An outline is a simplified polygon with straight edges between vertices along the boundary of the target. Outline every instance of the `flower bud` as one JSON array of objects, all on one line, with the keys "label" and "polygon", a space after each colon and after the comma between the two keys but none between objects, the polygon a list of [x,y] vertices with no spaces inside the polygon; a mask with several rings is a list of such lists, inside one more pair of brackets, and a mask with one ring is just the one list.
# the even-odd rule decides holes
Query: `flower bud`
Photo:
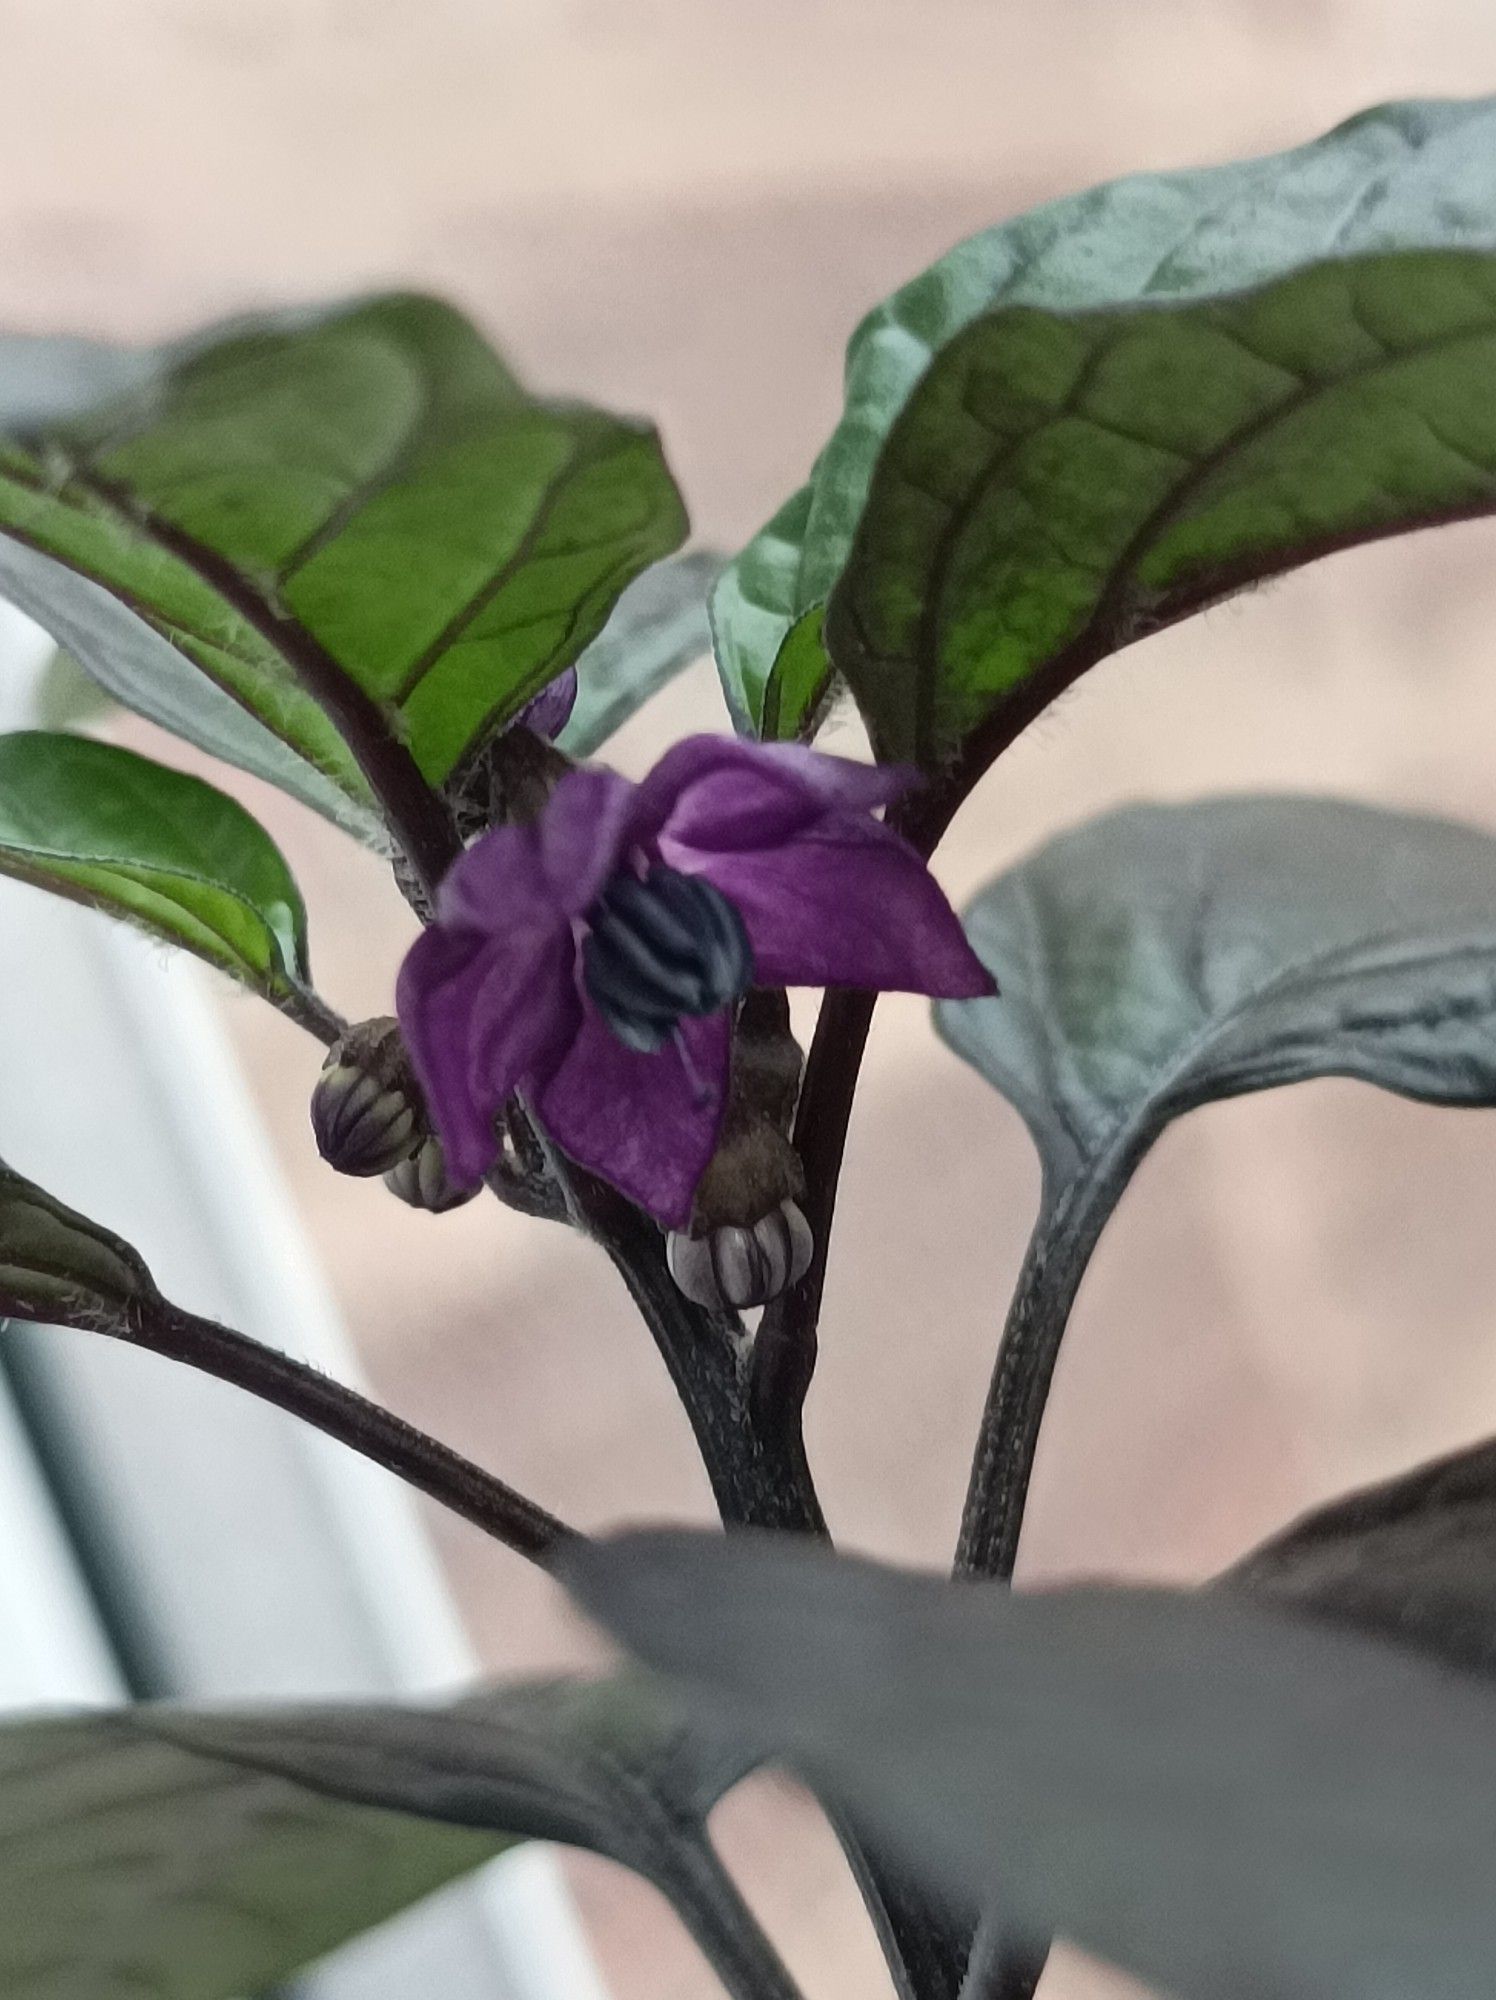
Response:
[{"label": "flower bud", "polygon": [[384,1175],[384,1184],[396,1197],[411,1207],[439,1214],[460,1207],[472,1199],[478,1190],[457,1187],[448,1176],[440,1141],[431,1135],[408,1157]]},{"label": "flower bud", "polygon": [[391,1170],[421,1143],[425,1128],[420,1096],[394,1020],[373,1020],[351,1029],[331,1048],[311,1098],[311,1118],[318,1151],[338,1172],[368,1178]]},{"label": "flower bud", "polygon": [[800,1280],[809,1266],[813,1248],[812,1231],[797,1203],[786,1200],[751,1226],[725,1225],[698,1237],[672,1233],[667,1241],[667,1260],[674,1282],[683,1294],[704,1307],[746,1309],[767,1304]]}]

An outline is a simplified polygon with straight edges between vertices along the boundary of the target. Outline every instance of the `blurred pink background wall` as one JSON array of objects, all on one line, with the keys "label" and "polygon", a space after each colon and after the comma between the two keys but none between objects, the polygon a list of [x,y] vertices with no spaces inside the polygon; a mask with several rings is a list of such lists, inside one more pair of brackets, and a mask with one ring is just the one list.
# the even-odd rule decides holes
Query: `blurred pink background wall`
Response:
[{"label": "blurred pink background wall", "polygon": [[[1374,99],[1496,87],[1496,9],[1469,0],[591,0],[0,0],[0,321],[142,338],[229,310],[396,281],[443,289],[477,314],[534,382],[656,415],[703,537],[736,546],[800,478],[836,414],[841,346],[861,310],[967,232],[1091,180],[1292,145]],[[1062,1367],[1031,1510],[1025,1572],[1202,1576],[1314,1498],[1496,1427],[1496,1119],[1412,1107],[1346,1084],[1217,1107],[1173,1132],[1141,1175],[1093,1269]],[[1107,663],[1032,731],[959,821],[938,866],[958,896],[1047,833],[1122,798],[1298,786],[1462,814],[1496,831],[1496,526],[1485,524],[1339,558]],[[707,1515],[706,1489],[652,1353],[598,1257],[486,1203],[434,1222],[318,1168],[304,1118],[316,1051],[275,1016],[224,995],[239,1047],[376,1385],[393,1404],[583,1523]],[[935,1042],[918,1003],[882,1008],[852,1141],[809,1434],[832,1522],[849,1545],[920,1564],[946,1560],[997,1325],[1034,1205],[1037,1174],[1018,1120]],[[879,1993],[883,1976],[829,1841],[784,1788],[762,1781],[725,1809],[723,1838],[796,1969],[825,2000]],[[285,844],[307,890],[321,984],[348,1012],[386,1010],[409,919],[380,867],[287,803],[235,781]],[[588,1643],[538,1576],[461,1528],[433,1522],[484,1659],[496,1670],[549,1668],[587,1655]],[[600,1949],[625,2000],[704,2000],[713,1984],[650,1893],[595,1862],[574,1871]],[[633,769],[684,728],[723,726],[710,670],[703,666],[629,728],[617,756]]]}]

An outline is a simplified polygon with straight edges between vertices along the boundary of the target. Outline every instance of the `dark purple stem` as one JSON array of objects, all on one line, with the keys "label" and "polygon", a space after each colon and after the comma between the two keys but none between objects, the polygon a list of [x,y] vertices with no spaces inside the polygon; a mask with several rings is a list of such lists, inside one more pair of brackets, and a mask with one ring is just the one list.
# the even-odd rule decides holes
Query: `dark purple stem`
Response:
[{"label": "dark purple stem", "polygon": [[609,1255],[655,1340],[690,1423],[724,1525],[825,1534],[825,1522],[804,1455],[782,1432],[758,1425],[750,1403],[748,1358],[742,1327],[733,1315],[711,1313],[683,1296],[668,1273],[662,1234],[648,1218],[605,1184],[569,1166],[564,1169],[579,1223]]},{"label": "dark purple stem", "polygon": [[378,1464],[541,1567],[577,1532],[499,1479],[364,1396],[271,1347],[159,1299],[134,1300],[121,1321],[91,1328],[191,1367],[241,1389],[297,1417]]},{"label": "dark purple stem", "polygon": [[[764,1428],[781,1434],[787,1449],[799,1449],[803,1407],[814,1371],[835,1207],[848,1130],[877,998],[876,992],[844,989],[828,991],[823,1001],[806,1065],[793,1136],[806,1176],[805,1214],[813,1232],[813,1258],[801,1282],[766,1310],[756,1341],[753,1392],[755,1414]],[[927,788],[890,814],[890,821],[927,860],[965,797],[974,776]]]}]

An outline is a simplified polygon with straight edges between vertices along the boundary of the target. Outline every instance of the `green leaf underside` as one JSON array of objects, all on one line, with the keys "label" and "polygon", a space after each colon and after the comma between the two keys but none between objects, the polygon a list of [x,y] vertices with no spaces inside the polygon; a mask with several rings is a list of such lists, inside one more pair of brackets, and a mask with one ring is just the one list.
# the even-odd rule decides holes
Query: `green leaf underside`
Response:
[{"label": "green leaf underside", "polygon": [[7,1316],[41,1320],[54,1319],[60,1324],[114,1324],[135,1300],[155,1298],[155,1289],[143,1261],[131,1246],[65,1205],[0,1161],[0,1322]]},{"label": "green leaf underside", "polygon": [[765,741],[808,740],[815,732],[833,694],[834,678],[823,640],[823,608],[816,606],[794,622],[781,645],[764,691],[760,733]]},{"label": "green leaf underside", "polygon": [[655,1533],[568,1551],[563,1577],[615,1637],[657,1672],[703,1726],[750,1731],[961,1911],[996,1906],[1015,1944],[1062,1935],[1181,2000],[1258,2000],[1263,1993],[1345,2000],[1483,2000],[1496,1950],[1496,1900],[1488,1893],[1496,1820],[1496,1688],[1442,1664],[1218,1592],[1088,1586],[1025,1593],[898,1572],[777,1537]]},{"label": "green leaf underside", "polygon": [[[649,700],[685,668],[711,650],[705,595],[721,567],[721,558],[704,550],[664,560],[646,571],[624,590],[601,633],[586,647],[575,664],[579,683],[576,706],[557,742],[574,759],[589,758]],[[67,652],[59,650],[50,662],[38,696],[38,719],[44,728],[86,731],[113,708],[107,690]]]},{"label": "green leaf underside", "polygon": [[1266,796],[1123,809],[1054,839],[982,891],[965,915],[969,938],[1002,987],[1000,999],[937,1005],[940,1034],[1020,1110],[1040,1150],[1045,1188],[1036,1246],[1079,1228],[1089,1247],[1148,1148],[1172,1119],[1211,1100],[1327,1075],[1352,1076],[1419,1100],[1470,1107],[1496,1105],[1496,839],[1461,825],[1325,799]]},{"label": "green leaf underside", "polygon": [[84,738],[44,732],[20,732],[0,737],[0,870],[126,919],[206,960],[276,1002],[291,1000],[308,982],[305,909],[287,865],[268,835],[238,803],[194,777],[165,768],[122,748]]},{"label": "green leaf underside", "polygon": [[113,712],[114,705],[106,690],[67,652],[59,649],[52,656],[45,669],[37,692],[35,720],[44,729],[86,732]]},{"label": "green leaf underside", "polygon": [[13,2000],[82,2000],[226,2000],[302,1969],[308,1962],[527,1836],[591,1847],[647,1875],[683,1904],[703,1893],[691,1863],[707,1812],[750,1762],[740,1750],[697,1743],[626,1675],[607,1682],[520,1684],[433,1709],[366,1704],[224,1712],[150,1708],[75,1718],[12,1721],[0,1729],[0,1984]]},{"label": "green leaf underside", "polygon": [[910,401],[879,464],[851,558],[827,610],[831,649],[887,754],[938,766],[1013,692],[1058,666],[1066,679],[1096,659],[1248,582],[1353,542],[1496,507],[1496,254],[1422,251],[1320,266],[1254,294],[1205,306],[1058,317],[1019,307],[980,321],[950,345]]},{"label": "green leaf underside", "polygon": [[263,1989],[503,1850],[503,1838],[323,1796],[275,1773],[208,1757],[135,1728],[127,1715],[8,1724],[0,1735],[0,1986],[18,2000],[230,2000]]},{"label": "green leaf underside", "polygon": [[109,695],[170,732],[279,787],[366,844],[386,852],[390,841],[371,790],[320,712],[302,705],[297,739],[306,745],[309,731],[323,731],[326,771],[314,765],[196,664],[197,650],[179,632],[175,643],[98,583],[14,538],[0,533],[0,594],[47,629]]},{"label": "green leaf underside", "polygon": [[777,656],[797,618],[815,607],[815,597],[806,597],[800,586],[801,552],[810,510],[810,487],[796,492],[747,548],[724,570],[712,593],[710,609],[714,651],[730,715],[739,734],[762,735],[765,691]]},{"label": "green leaf underside", "polygon": [[981,316],[1020,306],[1064,318],[1113,307],[1201,303],[1269,283],[1319,261],[1400,250],[1496,246],[1496,100],[1402,103],[1367,112],[1293,152],[1196,171],[1128,177],[1042,207],[962,243],[866,317],[848,348],[845,412],[808,481],[724,573],[713,603],[714,634],[727,693],[756,724],[763,685],[790,623],[829,596],[847,563],[881,450],[916,386],[948,344]]},{"label": "green leaf underside", "polygon": [[335,669],[376,705],[429,781],[442,782],[470,750],[583,651],[628,580],[682,539],[684,515],[652,430],[587,409],[532,400],[461,316],[433,300],[394,295],[315,318],[272,320],[164,353],[150,388],[0,447],[0,530],[116,595],[361,808],[369,791],[349,751],[276,639],[275,621],[284,615],[307,632]]}]

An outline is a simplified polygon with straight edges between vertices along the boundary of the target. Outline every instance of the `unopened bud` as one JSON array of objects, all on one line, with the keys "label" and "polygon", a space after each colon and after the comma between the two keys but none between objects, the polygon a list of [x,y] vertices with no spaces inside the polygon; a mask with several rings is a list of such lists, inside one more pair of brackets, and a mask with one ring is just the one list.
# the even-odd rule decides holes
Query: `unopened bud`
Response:
[{"label": "unopened bud", "polygon": [[439,1214],[460,1207],[472,1199],[479,1190],[459,1188],[448,1176],[440,1141],[431,1135],[410,1156],[384,1175],[385,1186],[399,1199],[411,1207]]},{"label": "unopened bud", "polygon": [[685,1296],[706,1307],[742,1310],[767,1304],[800,1280],[809,1266],[814,1245],[810,1226],[796,1202],[786,1200],[751,1226],[724,1225],[695,1237],[672,1232],[667,1242],[667,1260],[674,1282]]},{"label": "unopened bud", "polygon": [[331,1049],[312,1095],[311,1118],[319,1153],[340,1173],[369,1178],[390,1171],[419,1145],[425,1130],[419,1094],[394,1020],[375,1020],[350,1029]]}]

